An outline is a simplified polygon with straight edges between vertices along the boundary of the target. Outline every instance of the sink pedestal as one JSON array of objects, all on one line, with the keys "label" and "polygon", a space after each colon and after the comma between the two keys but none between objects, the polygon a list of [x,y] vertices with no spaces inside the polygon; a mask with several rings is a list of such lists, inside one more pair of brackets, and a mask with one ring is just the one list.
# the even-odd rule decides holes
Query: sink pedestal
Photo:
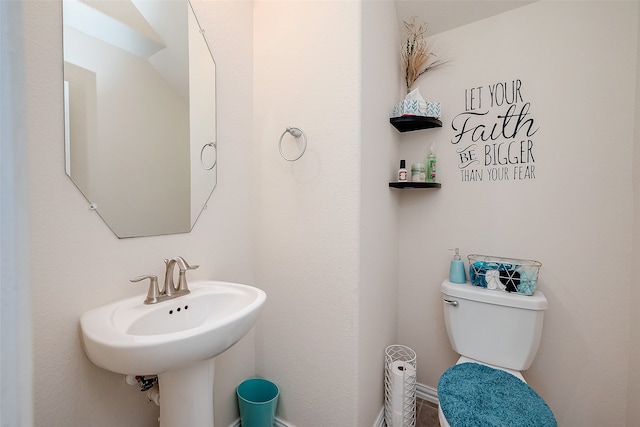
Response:
[{"label": "sink pedestal", "polygon": [[160,390],[160,427],[183,427],[187,426],[208,427],[214,427],[214,403],[213,399],[214,367],[215,357],[204,361],[195,362],[185,368],[169,371],[158,375],[158,382]]}]

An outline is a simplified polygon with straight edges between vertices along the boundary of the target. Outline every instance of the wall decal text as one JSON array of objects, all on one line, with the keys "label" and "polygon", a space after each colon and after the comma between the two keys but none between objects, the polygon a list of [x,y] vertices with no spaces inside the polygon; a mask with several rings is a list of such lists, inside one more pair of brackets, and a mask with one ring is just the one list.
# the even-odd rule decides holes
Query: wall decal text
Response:
[{"label": "wall decal text", "polygon": [[534,136],[539,129],[531,112],[531,105],[522,94],[522,80],[517,79],[510,82],[501,82],[465,89],[464,94],[464,111],[454,116],[451,125],[455,133],[450,142],[455,145],[458,157],[461,182],[496,181],[529,180],[535,179],[535,143]]}]

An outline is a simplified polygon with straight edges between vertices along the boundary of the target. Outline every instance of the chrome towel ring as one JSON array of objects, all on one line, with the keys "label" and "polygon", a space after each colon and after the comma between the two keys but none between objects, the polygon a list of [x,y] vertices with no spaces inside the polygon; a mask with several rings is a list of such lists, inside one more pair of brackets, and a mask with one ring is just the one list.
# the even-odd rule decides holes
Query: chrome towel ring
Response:
[{"label": "chrome towel ring", "polygon": [[[281,135],[278,146],[280,154],[285,160],[290,161],[295,161],[301,158],[305,152],[307,148],[307,139],[306,135],[300,128],[294,127],[287,127],[285,131]],[[288,133],[297,138],[303,137],[303,145],[300,154],[294,158],[290,158],[286,157],[282,149],[282,144],[284,135]]]}]

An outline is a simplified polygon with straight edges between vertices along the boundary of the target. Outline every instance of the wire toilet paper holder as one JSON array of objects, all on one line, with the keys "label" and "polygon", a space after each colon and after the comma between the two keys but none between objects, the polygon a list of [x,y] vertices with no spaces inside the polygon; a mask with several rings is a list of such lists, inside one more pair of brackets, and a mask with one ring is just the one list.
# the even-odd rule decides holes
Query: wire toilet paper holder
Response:
[{"label": "wire toilet paper holder", "polygon": [[417,383],[416,370],[416,354],[411,348],[401,345],[390,345],[385,350],[385,401],[384,408],[385,422],[388,427],[414,427],[416,424],[416,387]]},{"label": "wire toilet paper holder", "polygon": [[[305,152],[307,148],[307,138],[305,133],[300,128],[296,127],[287,127],[280,137],[278,146],[280,154],[284,160],[292,162],[300,159]],[[301,151],[297,157],[287,157],[284,153],[282,147],[283,137],[288,133],[297,139],[298,138],[302,137],[303,145]]]}]

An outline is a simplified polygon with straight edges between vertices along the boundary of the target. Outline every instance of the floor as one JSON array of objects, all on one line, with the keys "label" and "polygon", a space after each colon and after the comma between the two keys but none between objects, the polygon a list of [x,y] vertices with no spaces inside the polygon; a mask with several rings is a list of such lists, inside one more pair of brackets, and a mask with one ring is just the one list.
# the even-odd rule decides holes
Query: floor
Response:
[{"label": "floor", "polygon": [[438,409],[437,404],[432,403],[428,401],[420,399],[416,399],[416,427],[441,427],[438,418]]}]

